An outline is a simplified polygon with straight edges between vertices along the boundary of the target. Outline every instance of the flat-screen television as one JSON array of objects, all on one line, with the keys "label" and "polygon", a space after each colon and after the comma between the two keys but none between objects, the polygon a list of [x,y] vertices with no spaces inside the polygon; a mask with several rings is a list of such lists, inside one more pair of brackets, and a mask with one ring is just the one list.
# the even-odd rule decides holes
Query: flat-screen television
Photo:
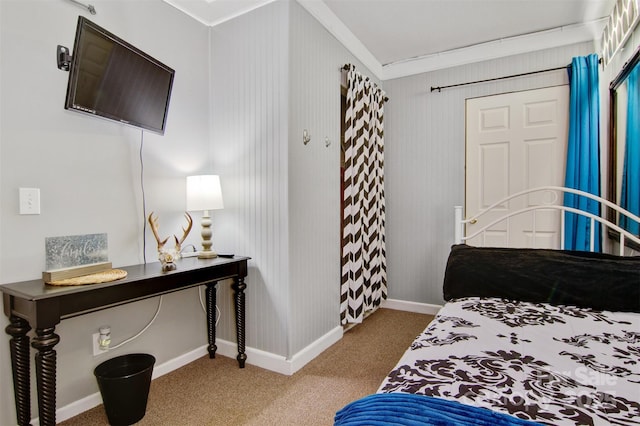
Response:
[{"label": "flat-screen television", "polygon": [[157,60],[84,17],[80,16],[78,20],[74,46],[69,69],[69,77],[65,105],[66,109],[107,119],[148,130],[160,134],[164,134],[175,71]]}]

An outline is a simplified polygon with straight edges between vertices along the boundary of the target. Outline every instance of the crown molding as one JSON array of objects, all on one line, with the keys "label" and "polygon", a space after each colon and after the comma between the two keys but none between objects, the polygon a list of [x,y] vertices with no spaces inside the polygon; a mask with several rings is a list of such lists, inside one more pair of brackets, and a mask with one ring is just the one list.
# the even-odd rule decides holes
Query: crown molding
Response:
[{"label": "crown molding", "polygon": [[[378,79],[383,81],[499,58],[572,44],[600,39],[607,21],[607,17],[584,23],[569,25],[492,41],[395,62],[383,65],[375,57],[322,0],[295,0],[304,8],[331,34],[342,44]],[[166,3],[208,26],[214,26],[272,2],[276,0],[263,0],[230,16],[215,21],[204,18],[206,9],[201,10],[197,8],[206,5],[209,0],[201,3],[190,3],[189,9],[183,6],[185,0],[162,0]]]},{"label": "crown molding", "polygon": [[473,63],[541,50],[588,41],[594,41],[598,39],[606,22],[606,18],[585,23],[565,26],[537,32],[497,40],[402,61],[397,62],[383,66],[382,80],[387,80]]},{"label": "crown molding", "polygon": [[314,0],[296,0],[380,80],[389,80],[477,62],[588,41],[595,41],[600,37],[607,20],[606,18],[579,24],[569,25],[546,30],[497,40],[410,59],[382,65],[364,45],[337,17],[322,1]]},{"label": "crown molding", "polygon": [[296,0],[304,8],[317,20],[340,42],[365,66],[379,79],[382,79],[383,71],[383,66],[364,45],[344,24],[323,1],[313,0]]},{"label": "crown molding", "polygon": [[275,1],[276,0],[263,0],[240,9],[233,13],[220,18],[213,18],[209,12],[211,6],[207,5],[216,0],[206,0],[203,2],[188,2],[184,0],[162,0],[166,3],[184,13],[208,27],[213,27],[220,24],[245,14]]},{"label": "crown molding", "polygon": [[171,6],[201,23],[202,24],[209,27],[209,23],[198,15],[198,14],[193,12],[189,9],[184,7],[180,4],[177,2],[173,0],[163,0],[163,2]]}]

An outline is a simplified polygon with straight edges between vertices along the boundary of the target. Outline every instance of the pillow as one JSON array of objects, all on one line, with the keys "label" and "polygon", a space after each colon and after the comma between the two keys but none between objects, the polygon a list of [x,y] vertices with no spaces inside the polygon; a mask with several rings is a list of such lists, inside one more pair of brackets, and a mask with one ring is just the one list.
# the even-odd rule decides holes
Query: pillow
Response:
[{"label": "pillow", "polygon": [[640,257],[624,257],[607,254],[565,250],[474,247],[463,245],[453,245],[446,266],[443,289],[445,300],[466,297],[495,297],[537,303],[548,303],[556,305],[571,305],[599,310],[640,312]]}]

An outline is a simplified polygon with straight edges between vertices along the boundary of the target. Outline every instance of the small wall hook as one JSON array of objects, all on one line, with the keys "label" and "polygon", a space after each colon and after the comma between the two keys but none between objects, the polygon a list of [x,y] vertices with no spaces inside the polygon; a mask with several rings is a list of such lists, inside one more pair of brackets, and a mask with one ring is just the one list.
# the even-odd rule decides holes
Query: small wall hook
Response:
[{"label": "small wall hook", "polygon": [[311,141],[311,137],[309,133],[305,128],[303,131],[303,141],[304,145],[306,145]]},{"label": "small wall hook", "polygon": [[331,144],[331,142],[329,138],[327,137],[325,137],[325,147],[329,147]]}]

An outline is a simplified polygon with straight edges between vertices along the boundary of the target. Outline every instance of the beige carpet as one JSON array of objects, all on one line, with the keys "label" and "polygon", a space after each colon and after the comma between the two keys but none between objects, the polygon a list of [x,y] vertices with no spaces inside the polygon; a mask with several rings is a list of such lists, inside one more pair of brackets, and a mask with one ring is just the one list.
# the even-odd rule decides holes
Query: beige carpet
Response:
[{"label": "beige carpet", "polygon": [[[380,308],[361,324],[346,332],[343,338],[292,376],[286,376],[247,364],[246,369],[239,369],[235,359],[219,356],[212,360],[205,356],[179,369],[152,381],[146,415],[137,425],[332,425],[335,412],[349,402],[375,392],[384,378],[413,340],[427,325],[432,316]],[[65,426],[108,425],[102,404],[60,424]]]}]

